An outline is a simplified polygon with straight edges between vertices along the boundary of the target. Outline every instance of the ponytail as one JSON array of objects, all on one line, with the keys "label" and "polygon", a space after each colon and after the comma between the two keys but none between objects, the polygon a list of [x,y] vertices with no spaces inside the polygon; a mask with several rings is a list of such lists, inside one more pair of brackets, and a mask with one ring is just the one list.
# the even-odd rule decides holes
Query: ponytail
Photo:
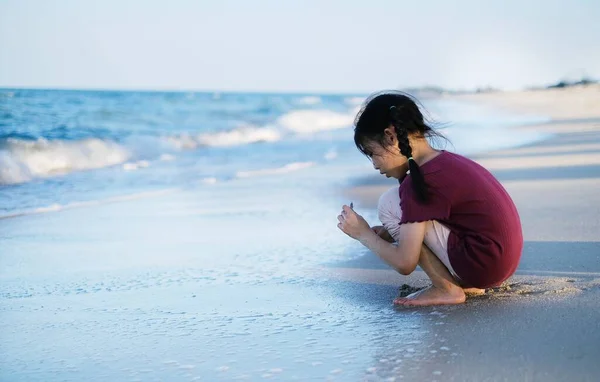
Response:
[{"label": "ponytail", "polygon": [[391,124],[394,126],[398,141],[399,150],[402,155],[408,158],[408,164],[412,181],[413,187],[418,199],[422,202],[427,202],[427,185],[418,164],[416,162],[412,157],[412,149],[408,137],[408,130],[401,128],[402,122],[399,117],[399,113],[395,105],[390,108],[390,114]]}]

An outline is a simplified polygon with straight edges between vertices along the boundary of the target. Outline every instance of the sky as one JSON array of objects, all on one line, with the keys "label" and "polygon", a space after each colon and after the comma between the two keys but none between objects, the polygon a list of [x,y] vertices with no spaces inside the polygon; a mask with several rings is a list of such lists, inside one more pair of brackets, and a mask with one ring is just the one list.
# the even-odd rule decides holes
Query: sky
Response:
[{"label": "sky", "polygon": [[371,0],[367,1],[289,0],[189,0],[147,1],[121,0],[0,0],[0,87],[169,90],[250,91],[361,93],[382,89],[428,86],[439,86],[450,89],[470,89],[489,86],[505,89],[512,89],[551,84],[563,79],[577,79],[585,75],[600,80],[600,0],[508,0],[498,1],[466,0]]}]

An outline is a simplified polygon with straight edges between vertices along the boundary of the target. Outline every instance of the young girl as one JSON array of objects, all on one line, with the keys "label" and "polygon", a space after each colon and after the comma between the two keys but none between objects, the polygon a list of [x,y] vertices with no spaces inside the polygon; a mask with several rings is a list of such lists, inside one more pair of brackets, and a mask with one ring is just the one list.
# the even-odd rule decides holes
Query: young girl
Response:
[{"label": "young girl", "polygon": [[457,154],[433,149],[426,138],[439,135],[427,125],[416,103],[409,97],[401,93],[391,92],[371,96],[356,117],[354,138],[357,148],[371,160],[375,169],[386,176],[399,179],[400,185],[383,194],[379,201],[379,217],[383,225],[371,228],[362,216],[345,204],[339,218],[338,228],[367,247],[403,275],[409,275],[419,265],[431,280],[432,286],[405,297],[394,300],[394,304],[412,306],[464,303],[467,293],[483,293],[485,288],[498,286],[516,271],[523,247],[523,236],[518,212],[508,193],[491,173],[473,161]]}]

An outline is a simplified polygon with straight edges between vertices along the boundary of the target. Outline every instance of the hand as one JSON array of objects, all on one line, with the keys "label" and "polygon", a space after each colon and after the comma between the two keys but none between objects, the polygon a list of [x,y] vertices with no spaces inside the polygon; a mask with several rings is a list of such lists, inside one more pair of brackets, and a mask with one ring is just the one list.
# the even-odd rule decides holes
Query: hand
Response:
[{"label": "hand", "polygon": [[349,236],[353,238],[358,240],[366,233],[372,232],[370,226],[363,217],[356,213],[353,209],[346,205],[343,205],[341,214],[337,216],[339,221],[337,227]]},{"label": "hand", "polygon": [[383,226],[379,225],[371,227],[371,230],[375,233],[381,238],[386,241],[392,243],[394,242],[394,240],[387,230]]}]

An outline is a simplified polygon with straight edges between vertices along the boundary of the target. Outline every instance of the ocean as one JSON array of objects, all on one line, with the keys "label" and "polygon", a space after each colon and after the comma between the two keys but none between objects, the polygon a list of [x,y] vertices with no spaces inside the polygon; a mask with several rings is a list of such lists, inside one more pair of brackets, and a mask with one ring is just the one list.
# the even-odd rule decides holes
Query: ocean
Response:
[{"label": "ocean", "polygon": [[[338,230],[336,217],[345,201],[341,191],[375,170],[353,145],[352,121],[366,95],[84,91],[1,89],[0,96],[0,374],[1,380],[162,380],[295,378],[300,379],[364,379],[384,363],[400,362],[406,352],[417,355],[436,328],[426,315],[398,314],[391,307],[391,296],[384,295],[348,295],[347,289],[318,277],[318,268],[366,255],[365,249]],[[514,131],[510,127],[545,121],[543,117],[513,115],[449,98],[422,98],[422,102],[452,143],[443,148],[467,155],[526,144],[545,137],[533,131]],[[377,224],[375,211],[354,206],[371,224]]]},{"label": "ocean", "polygon": [[[357,152],[352,143],[352,121],[366,95],[252,94],[178,92],[141,92],[28,90],[0,89],[0,217],[50,210],[71,206],[175,187],[203,187],[250,178],[275,176],[300,171],[306,173],[368,167],[368,163]],[[447,128],[441,130],[449,137],[455,151],[468,154],[527,143],[540,137],[534,133],[516,135],[505,130],[512,125],[533,122],[539,119],[504,115],[481,107],[448,100],[424,99],[428,111]]]}]

